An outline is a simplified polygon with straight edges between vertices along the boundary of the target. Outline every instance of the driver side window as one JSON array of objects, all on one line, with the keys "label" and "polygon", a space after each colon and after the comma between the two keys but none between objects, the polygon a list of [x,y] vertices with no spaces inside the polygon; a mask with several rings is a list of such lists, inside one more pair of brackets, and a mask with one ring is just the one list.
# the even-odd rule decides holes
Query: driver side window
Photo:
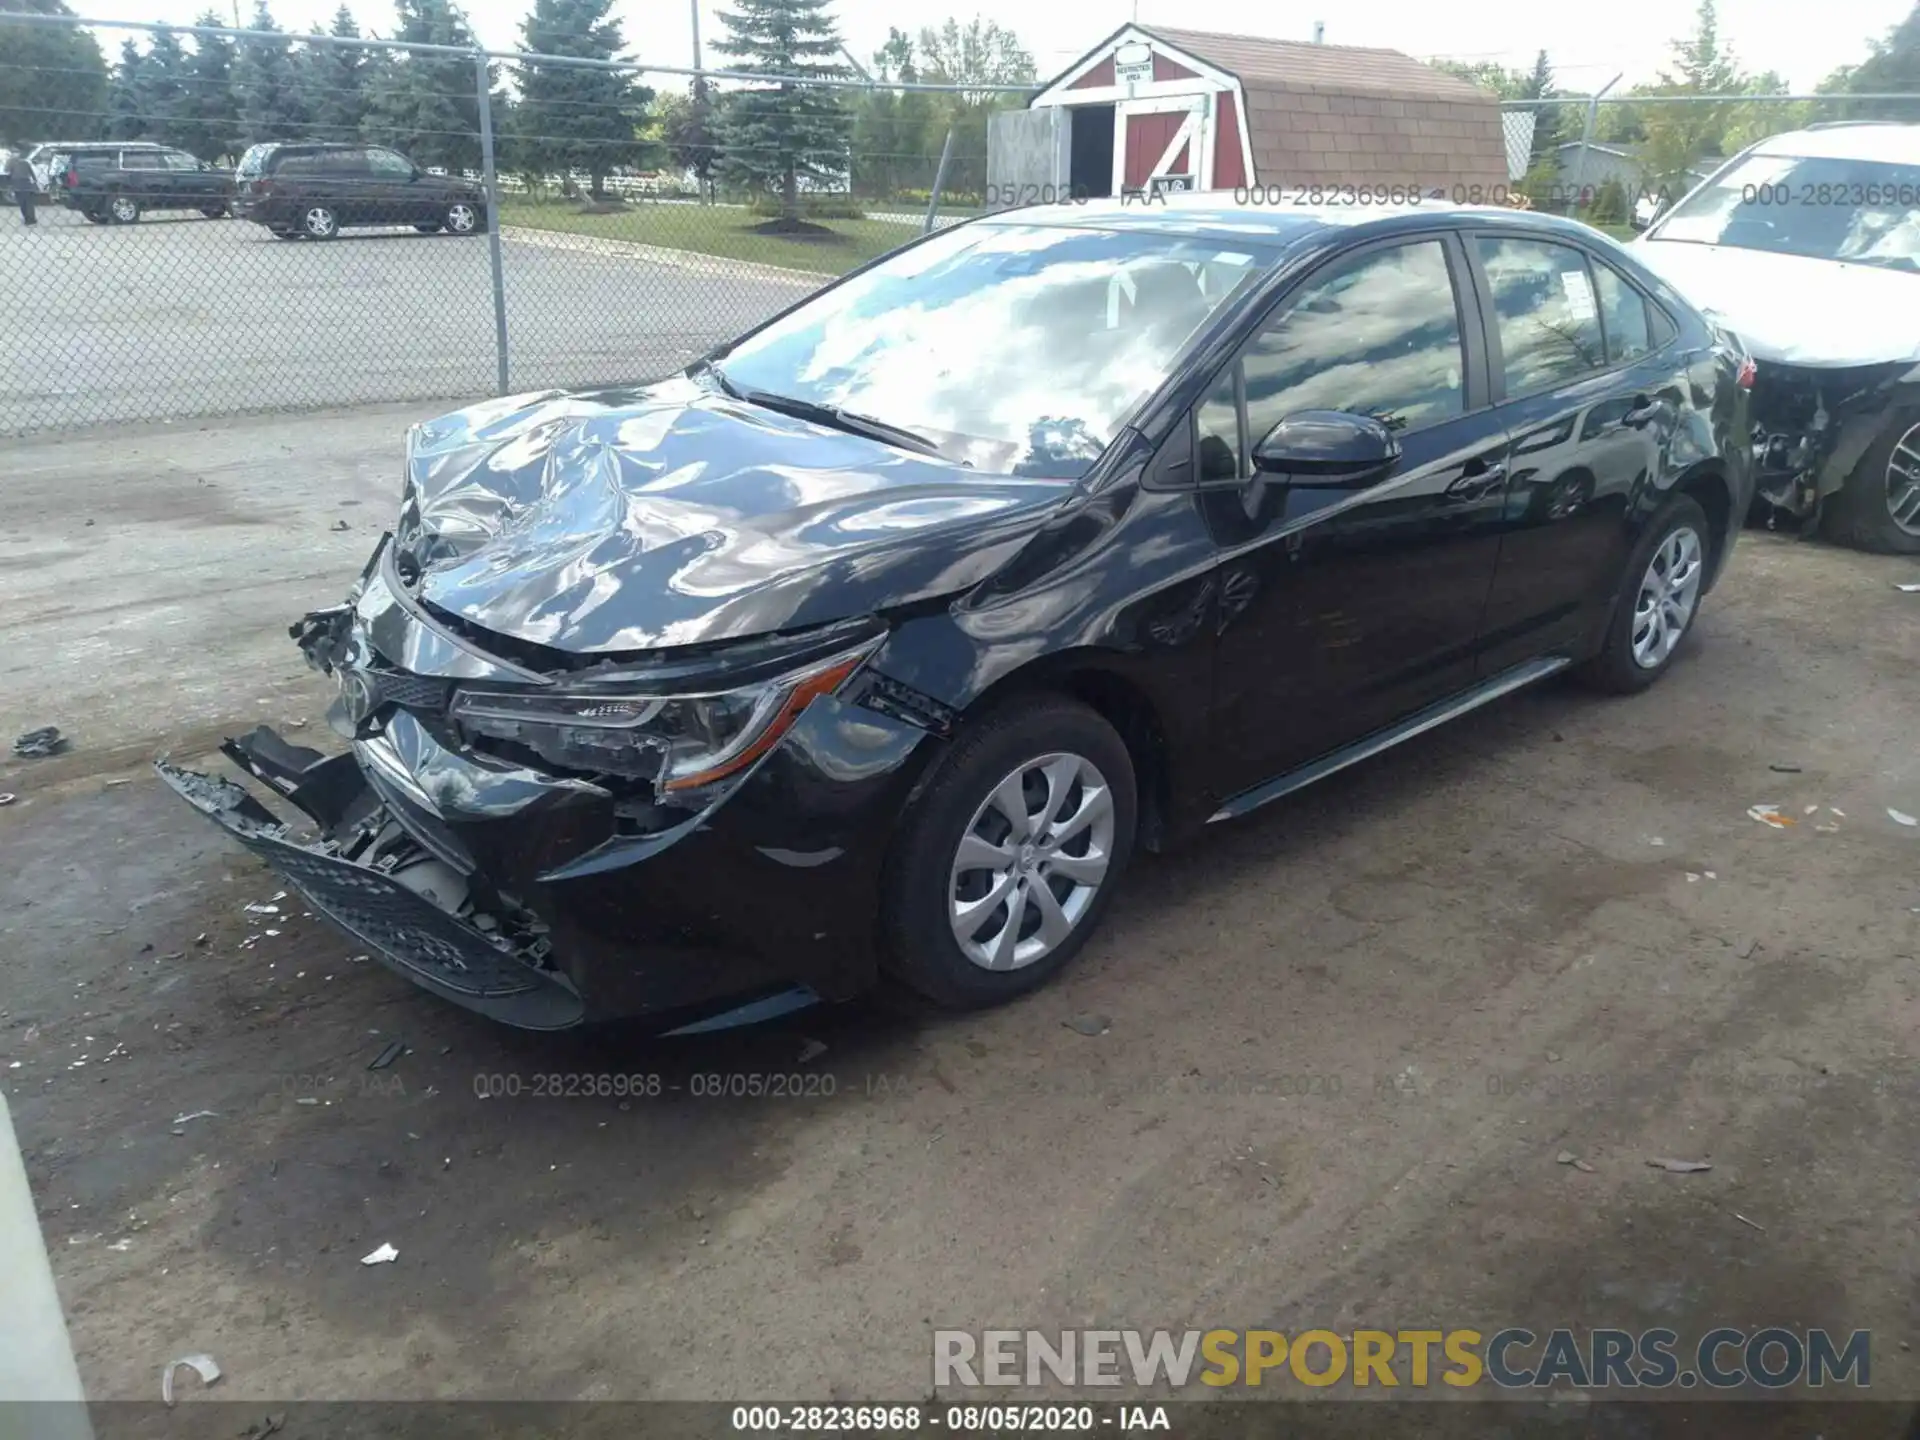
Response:
[{"label": "driver side window", "polygon": [[1444,244],[1435,239],[1410,242],[1340,261],[1314,277],[1266,324],[1239,361],[1225,370],[1195,411],[1199,481],[1251,478],[1249,452],[1278,422],[1302,410],[1327,409],[1370,415],[1401,434],[1460,416],[1465,410],[1465,364],[1458,307]]}]

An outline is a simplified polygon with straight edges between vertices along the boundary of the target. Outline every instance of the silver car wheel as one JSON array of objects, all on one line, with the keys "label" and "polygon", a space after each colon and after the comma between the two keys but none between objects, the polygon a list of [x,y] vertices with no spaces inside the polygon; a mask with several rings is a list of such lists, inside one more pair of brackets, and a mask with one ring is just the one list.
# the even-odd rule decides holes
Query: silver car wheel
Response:
[{"label": "silver car wheel", "polygon": [[1630,645],[1635,662],[1644,669],[1656,669],[1666,661],[1683,636],[1693,616],[1703,572],[1703,547],[1699,536],[1691,527],[1683,526],[1670,533],[1656,550],[1641,582],[1635,604]]},{"label": "silver car wheel", "polygon": [[109,208],[112,219],[118,223],[135,223],[139,218],[140,212],[138,203],[129,197],[121,196],[112,199]]},{"label": "silver car wheel", "polygon": [[471,233],[475,228],[477,220],[477,213],[473,207],[465,203],[455,203],[448,208],[446,219],[446,227],[449,232],[459,234]]},{"label": "silver car wheel", "polygon": [[1905,432],[1896,443],[1886,466],[1886,496],[1889,515],[1898,528],[1909,535],[1920,535],[1920,423]]},{"label": "silver car wheel", "polygon": [[303,227],[306,233],[316,239],[330,238],[337,232],[337,220],[332,211],[323,207],[312,207],[303,216]]},{"label": "silver car wheel", "polygon": [[1101,771],[1083,756],[1055,752],[1027,761],[1000,781],[977,808],[962,835],[950,872],[949,915],[953,936],[971,963],[994,972],[1022,969],[1051,955],[1072,933],[1096,900],[1111,865],[1116,826],[1112,789]]}]

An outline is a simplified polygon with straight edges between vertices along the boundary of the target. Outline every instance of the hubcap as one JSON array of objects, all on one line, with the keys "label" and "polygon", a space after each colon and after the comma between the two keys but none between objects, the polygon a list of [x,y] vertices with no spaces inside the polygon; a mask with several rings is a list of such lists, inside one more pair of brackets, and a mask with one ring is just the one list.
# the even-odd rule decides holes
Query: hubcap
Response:
[{"label": "hubcap", "polygon": [[1897,442],[1887,464],[1886,483],[1888,511],[1895,524],[1908,535],[1920,535],[1920,423],[1906,431]]},{"label": "hubcap", "polygon": [[1698,534],[1687,526],[1673,531],[1656,550],[1640,586],[1634,612],[1631,648],[1636,664],[1651,670],[1663,664],[1683,637],[1694,611],[1702,575],[1702,546]]},{"label": "hubcap", "polygon": [[474,227],[475,214],[472,208],[463,204],[457,204],[449,208],[447,223],[449,229],[458,232],[470,231]]},{"label": "hubcap", "polygon": [[308,212],[305,221],[306,227],[309,233],[318,236],[331,235],[335,225],[334,218],[329,211],[316,208]]},{"label": "hubcap", "polygon": [[133,219],[137,213],[137,209],[133,202],[123,199],[116,199],[113,205],[113,211],[115,218],[124,221]]},{"label": "hubcap", "polygon": [[949,906],[952,931],[966,958],[986,970],[1022,969],[1052,954],[1076,928],[1097,896],[1110,867],[1116,823],[1111,788],[1097,767],[1081,756],[1055,752],[1028,761],[1002,779],[977,808],[962,837],[951,869]]}]

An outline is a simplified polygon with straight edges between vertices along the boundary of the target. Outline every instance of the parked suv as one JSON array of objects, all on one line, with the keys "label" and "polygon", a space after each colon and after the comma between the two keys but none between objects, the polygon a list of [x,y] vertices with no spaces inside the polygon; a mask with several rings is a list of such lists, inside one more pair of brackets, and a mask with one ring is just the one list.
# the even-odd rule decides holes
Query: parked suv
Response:
[{"label": "parked suv", "polygon": [[61,174],[59,202],[95,223],[134,223],[147,211],[196,210],[211,219],[227,216],[233,188],[232,175],[184,151],[151,143],[130,143],[77,145],[67,153]]},{"label": "parked suv", "polygon": [[472,234],[486,229],[486,204],[481,186],[461,179],[431,174],[393,150],[356,144],[261,144],[245,152],[236,171],[235,214],[265,226],[279,238],[332,239],[345,227],[409,225],[424,233]]}]

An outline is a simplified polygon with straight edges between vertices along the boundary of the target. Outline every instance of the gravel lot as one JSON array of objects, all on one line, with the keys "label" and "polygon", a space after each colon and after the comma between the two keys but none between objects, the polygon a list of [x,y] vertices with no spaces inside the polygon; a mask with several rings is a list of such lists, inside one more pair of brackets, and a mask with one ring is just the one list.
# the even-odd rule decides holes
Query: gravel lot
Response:
[{"label": "gravel lot", "polygon": [[[617,1033],[536,1038],[503,1032],[417,993],[296,910],[276,924],[242,912],[280,887],[146,776],[145,755],[204,752],[227,726],[318,717],[323,698],[282,635],[288,618],[344,586],[392,505],[402,410],[15,444],[0,593],[11,627],[0,713],[8,732],[52,720],[75,732],[68,756],[0,765],[0,893],[0,1057],[87,1384],[97,1397],[150,1399],[164,1359],[209,1350],[231,1400],[361,1397],[923,1398],[934,1327],[1437,1325],[1810,1326],[1873,1330],[1873,1393],[1916,1397],[1917,1267],[1920,834],[1887,813],[1920,814],[1920,596],[1894,591],[1913,565],[1750,532],[1673,673],[1647,696],[1606,702],[1565,686],[1519,695],[1135,872],[1108,925],[1061,984],[1011,1009],[917,1027],[863,1009],[800,1016],[771,1030],[666,1044]],[[475,1098],[474,1077],[649,1072],[687,1087],[647,1101]],[[807,1038],[836,1093],[802,1101],[693,1099],[693,1075],[792,1070]],[[1649,1169],[1653,1155],[1710,1161],[1699,1175]],[[1803,822],[1778,830],[1747,818],[1762,801]],[[363,246],[365,253],[456,253],[436,243]],[[412,1049],[387,1071],[366,1066],[394,1038]],[[370,1270],[358,1259],[386,1241],[399,1261]],[[1062,1023],[1092,1013],[1112,1019],[1097,1037]]]},{"label": "gravel lot", "polygon": [[[70,211],[43,208],[38,228],[0,222],[0,434],[120,421],[482,395],[497,386],[488,240],[399,231],[353,232],[327,244],[278,241],[256,224],[163,215],[126,227],[96,227]],[[673,368],[805,293],[815,280],[775,277],[750,265],[691,255],[672,263],[556,247],[542,231],[502,237],[514,389],[647,378]]]}]

